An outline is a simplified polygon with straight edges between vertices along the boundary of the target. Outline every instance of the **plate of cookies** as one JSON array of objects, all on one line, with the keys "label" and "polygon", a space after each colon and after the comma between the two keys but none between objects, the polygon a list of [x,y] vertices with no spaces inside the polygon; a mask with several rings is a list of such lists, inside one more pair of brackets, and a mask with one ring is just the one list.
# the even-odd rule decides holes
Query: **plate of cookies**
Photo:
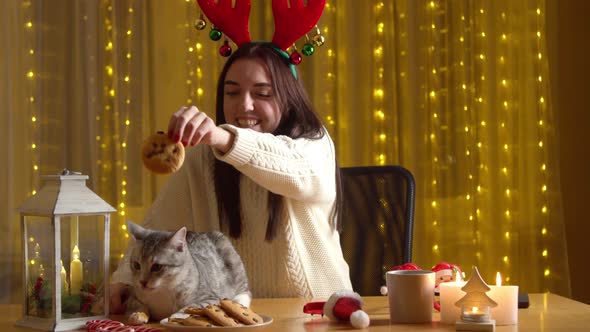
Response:
[{"label": "plate of cookies", "polygon": [[270,316],[256,313],[253,310],[234,301],[228,300],[221,300],[219,305],[210,305],[204,308],[190,307],[186,308],[183,313],[178,313],[162,320],[161,324],[172,330],[210,331],[220,329],[227,331],[234,329],[253,328],[261,327],[271,324],[273,320]]}]

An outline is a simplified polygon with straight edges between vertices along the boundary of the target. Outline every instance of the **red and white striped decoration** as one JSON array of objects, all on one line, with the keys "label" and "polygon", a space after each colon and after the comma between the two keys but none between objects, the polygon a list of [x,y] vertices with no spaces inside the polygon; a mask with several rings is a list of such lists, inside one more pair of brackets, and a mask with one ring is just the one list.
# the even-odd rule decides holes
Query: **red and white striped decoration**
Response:
[{"label": "red and white striped decoration", "polygon": [[162,330],[145,326],[134,326],[124,325],[123,323],[116,321],[106,319],[104,320],[91,320],[86,323],[86,327],[88,332],[162,332]]}]

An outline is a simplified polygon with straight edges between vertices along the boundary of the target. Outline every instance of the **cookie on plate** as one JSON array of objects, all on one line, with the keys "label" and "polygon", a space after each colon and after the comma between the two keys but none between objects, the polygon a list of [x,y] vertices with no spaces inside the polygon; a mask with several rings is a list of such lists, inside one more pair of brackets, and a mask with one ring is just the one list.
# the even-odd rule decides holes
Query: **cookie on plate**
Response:
[{"label": "cookie on plate", "polygon": [[216,326],[215,322],[209,318],[205,316],[192,315],[179,322],[183,325],[188,326],[196,326],[211,327]]},{"label": "cookie on plate", "polygon": [[189,306],[183,310],[184,313],[194,315],[198,315],[203,316],[204,314],[204,308],[198,307],[193,307]]},{"label": "cookie on plate", "polygon": [[220,306],[216,305],[210,305],[205,308],[205,315],[219,325],[226,326],[239,326],[243,325],[233,318],[226,313]]},{"label": "cookie on plate", "polygon": [[254,325],[263,323],[262,317],[257,314],[251,309],[236,302],[228,299],[220,300],[220,307],[228,313],[229,315],[245,325]]},{"label": "cookie on plate", "polygon": [[183,145],[179,142],[173,142],[163,131],[159,131],[156,133],[151,135],[143,142],[142,149],[142,160],[146,168],[157,174],[167,174],[177,171],[183,164],[185,156],[185,150]]}]

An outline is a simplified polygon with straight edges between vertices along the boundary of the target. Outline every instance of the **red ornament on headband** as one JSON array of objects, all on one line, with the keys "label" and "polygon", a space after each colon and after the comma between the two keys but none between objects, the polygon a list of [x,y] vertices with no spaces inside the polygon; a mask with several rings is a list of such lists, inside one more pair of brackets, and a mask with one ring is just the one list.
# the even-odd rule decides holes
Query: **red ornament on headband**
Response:
[{"label": "red ornament on headband", "polygon": [[[281,49],[285,51],[300,38],[305,35],[316,25],[320,18],[324,9],[326,0],[307,0],[307,5],[304,5],[303,0],[272,0],[272,7],[275,27],[272,42]],[[249,18],[251,6],[251,0],[235,0],[235,6],[232,8],[232,0],[197,0],[200,8],[216,29],[221,31],[239,47],[239,46],[252,40],[249,31]],[[224,52],[219,52],[227,55],[227,46]],[[319,29],[317,29],[319,36]]]}]

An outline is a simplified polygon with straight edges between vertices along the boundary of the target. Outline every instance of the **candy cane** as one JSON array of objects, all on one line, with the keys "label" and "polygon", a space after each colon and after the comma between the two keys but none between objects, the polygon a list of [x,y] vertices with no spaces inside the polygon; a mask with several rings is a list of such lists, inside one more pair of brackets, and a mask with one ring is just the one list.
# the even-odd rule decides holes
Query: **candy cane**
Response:
[{"label": "candy cane", "polygon": [[106,319],[104,320],[91,320],[86,322],[85,324],[88,332],[97,332],[99,328],[110,326],[123,326],[125,325],[120,322]]}]

